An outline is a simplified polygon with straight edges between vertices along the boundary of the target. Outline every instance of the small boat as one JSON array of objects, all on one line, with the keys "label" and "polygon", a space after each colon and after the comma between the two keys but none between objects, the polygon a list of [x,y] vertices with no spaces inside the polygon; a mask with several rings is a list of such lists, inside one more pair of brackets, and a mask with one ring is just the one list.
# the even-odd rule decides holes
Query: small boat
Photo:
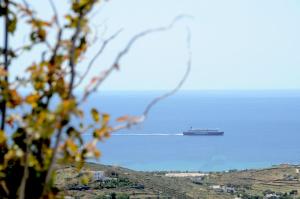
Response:
[{"label": "small boat", "polygon": [[223,136],[224,134],[224,132],[217,129],[196,129],[190,128],[192,129],[183,132],[183,135],[192,136]]}]

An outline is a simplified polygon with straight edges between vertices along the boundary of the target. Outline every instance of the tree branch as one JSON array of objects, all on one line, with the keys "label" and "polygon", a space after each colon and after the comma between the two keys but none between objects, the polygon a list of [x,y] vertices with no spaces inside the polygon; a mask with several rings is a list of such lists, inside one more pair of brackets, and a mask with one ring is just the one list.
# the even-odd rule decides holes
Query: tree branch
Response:
[{"label": "tree branch", "polygon": [[190,73],[192,64],[192,60],[191,41],[191,34],[189,29],[187,29],[187,37],[186,41],[187,47],[187,57],[188,55],[186,66],[186,70],[182,78],[175,88],[168,92],[164,94],[153,99],[146,107],[142,115],[141,116],[133,117],[129,117],[126,124],[114,127],[111,130],[111,132],[113,132],[132,127],[134,125],[144,122],[148,115],[151,109],[159,102],[173,95],[177,92],[178,92],[188,77]]},{"label": "tree branch", "polygon": [[[76,42],[81,31],[81,22],[84,17],[92,10],[90,9],[85,12],[80,12],[78,18],[74,35],[72,36],[71,43],[72,43],[71,48],[69,54],[69,65],[71,72],[71,76],[68,93],[67,98],[69,100],[72,96],[73,86],[76,73],[75,68],[76,64],[75,55],[76,46]],[[53,152],[47,172],[45,180],[45,185],[43,190],[43,194],[45,194],[47,190],[46,191],[46,186],[49,182],[50,181],[53,170],[54,165],[56,161],[56,157],[58,152],[59,146],[61,139],[63,131],[63,127],[67,125],[68,124],[64,124],[58,131],[56,137],[55,144],[53,148]],[[96,3],[96,0],[94,0],[93,3]]]},{"label": "tree branch", "polygon": [[29,174],[28,165],[28,161],[30,152],[29,145],[29,140],[30,139],[26,138],[26,144],[25,159],[25,163],[23,176],[21,182],[19,189],[19,199],[23,199],[25,198],[25,194],[26,184]]},{"label": "tree branch", "polygon": [[108,69],[104,71],[97,77],[97,81],[94,85],[94,87],[89,90],[88,89],[86,90],[82,99],[81,102],[85,101],[91,93],[96,91],[106,78],[110,75],[112,71],[119,69],[119,66],[120,62],[124,56],[128,53],[133,45],[140,39],[150,34],[165,31],[170,29],[180,20],[188,17],[190,16],[183,15],[179,15],[167,26],[156,28],[146,30],[138,34],[131,38],[123,50],[119,52],[113,63]]},{"label": "tree branch", "polygon": [[[5,17],[4,38],[4,69],[7,73],[8,72],[9,66],[8,54],[9,42],[9,20],[8,14],[9,10],[9,0],[4,0],[5,8]],[[1,130],[5,130],[6,111],[7,107],[6,106],[6,99],[3,97],[1,104],[0,103],[1,109]],[[8,82],[8,76],[7,74],[4,78],[4,80],[7,84]],[[8,85],[2,87],[2,90],[8,89]]]},{"label": "tree branch", "polygon": [[153,106],[157,104],[160,101],[170,96],[171,96],[177,92],[182,86],[186,80],[191,70],[192,55],[191,48],[191,35],[190,30],[191,29],[187,28],[187,41],[186,39],[187,47],[188,57],[187,64],[187,68],[183,77],[176,87],[172,90],[169,92],[165,93],[165,94],[154,99],[146,108],[143,114],[146,117]]},{"label": "tree branch", "polygon": [[85,78],[88,74],[94,63],[98,58],[104,51],[107,45],[113,40],[121,33],[122,29],[121,29],[115,33],[111,36],[105,40],[104,40],[102,45],[101,47],[96,54],[89,63],[87,68],[84,73],[80,78],[78,83],[72,88],[74,88],[80,85]]},{"label": "tree branch", "polygon": [[73,87],[75,76],[75,54],[76,42],[77,38],[79,35],[81,29],[80,24],[82,18],[82,14],[80,14],[79,17],[76,28],[75,33],[72,38],[72,45],[70,51],[70,55],[69,64],[71,76],[70,82],[69,89],[67,97],[68,98],[72,95]]},{"label": "tree branch", "polygon": [[56,161],[56,155],[58,151],[59,147],[59,144],[61,139],[63,128],[61,127],[58,131],[57,133],[55,145],[53,148],[52,156],[50,160],[50,164],[47,171],[44,183],[43,190],[43,196],[46,193],[49,181],[50,181],[53,170],[54,165]]},{"label": "tree branch", "polygon": [[[76,62],[75,58],[76,42],[79,35],[81,31],[81,25],[82,19],[92,10],[90,9],[88,10],[84,11],[86,12],[81,11],[79,14],[74,35],[72,37],[71,41],[72,45],[70,51],[70,55],[69,62],[71,77],[70,82],[69,89],[68,93],[67,98],[70,98],[72,95],[73,88],[74,86],[74,82],[76,74],[75,68]],[[96,0],[94,0],[93,3],[93,4],[96,3]],[[92,8],[92,4],[90,7]]]},{"label": "tree branch", "polygon": [[59,29],[61,29],[61,25],[60,24],[58,12],[56,6],[53,1],[54,0],[48,0],[54,13],[54,18],[56,19],[54,19],[56,24]]}]

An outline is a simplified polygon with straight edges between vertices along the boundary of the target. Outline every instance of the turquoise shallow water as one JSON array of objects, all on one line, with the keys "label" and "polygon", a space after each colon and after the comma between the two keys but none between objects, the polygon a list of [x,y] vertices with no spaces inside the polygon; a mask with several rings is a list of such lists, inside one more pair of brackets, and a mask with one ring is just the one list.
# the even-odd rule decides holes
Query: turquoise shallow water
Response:
[{"label": "turquoise shallow water", "polygon": [[[184,91],[158,104],[150,113],[149,117],[145,123],[134,128],[117,133],[103,143],[98,144],[103,154],[99,163],[117,165],[138,170],[191,170],[214,171],[233,169],[260,168],[282,163],[289,163],[296,164],[300,163],[300,91],[198,91],[190,92]],[[115,117],[126,114],[140,114],[149,101],[162,92],[106,92],[96,95],[90,100],[86,108],[93,105],[103,111],[111,113]],[[225,132],[225,136],[215,137],[192,137],[180,135],[182,131],[191,127],[200,128],[219,128]]]}]

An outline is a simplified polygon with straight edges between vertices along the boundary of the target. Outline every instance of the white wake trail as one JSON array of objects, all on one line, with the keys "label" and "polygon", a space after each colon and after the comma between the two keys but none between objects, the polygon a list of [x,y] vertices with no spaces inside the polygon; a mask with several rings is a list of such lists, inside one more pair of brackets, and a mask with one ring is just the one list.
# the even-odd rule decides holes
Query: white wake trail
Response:
[{"label": "white wake trail", "polygon": [[180,133],[173,134],[169,133],[116,133],[111,135],[116,136],[181,136],[184,134]]}]

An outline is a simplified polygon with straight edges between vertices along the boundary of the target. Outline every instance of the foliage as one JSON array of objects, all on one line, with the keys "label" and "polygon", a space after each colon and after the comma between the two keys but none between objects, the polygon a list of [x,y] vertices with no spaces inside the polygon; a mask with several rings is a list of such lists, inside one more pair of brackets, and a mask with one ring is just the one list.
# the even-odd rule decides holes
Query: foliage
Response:
[{"label": "foliage", "polygon": [[[57,191],[53,186],[54,174],[53,170],[56,163],[76,163],[80,169],[87,158],[99,158],[101,154],[96,145],[98,141],[109,137],[111,132],[142,122],[152,106],[162,99],[171,95],[179,89],[190,71],[190,54],[189,52],[188,68],[182,80],[174,90],[154,100],[146,109],[143,115],[139,117],[123,116],[116,120],[121,124],[115,127],[110,126],[110,115],[99,111],[93,107],[90,111],[90,116],[86,115],[82,109],[82,105],[86,100],[101,84],[113,70],[118,70],[120,61],[128,52],[131,46],[140,38],[148,34],[169,29],[180,17],[175,19],[169,26],[145,31],[133,37],[128,44],[117,56],[110,68],[88,80],[83,95],[79,97],[74,95],[75,89],[84,82],[94,62],[107,46],[120,32],[119,31],[103,42],[103,44],[95,56],[87,66],[84,74],[78,74],[77,67],[81,64],[85,54],[93,42],[89,20],[90,12],[103,2],[98,0],[69,0],[69,9],[62,19],[58,13],[53,1],[49,0],[53,13],[53,19],[47,20],[39,17],[38,13],[25,1],[0,0],[0,16],[5,24],[4,35],[4,46],[0,48],[0,57],[4,59],[0,64],[0,109],[1,113],[0,146],[0,196],[4,198],[55,198]],[[19,60],[24,53],[34,53],[35,61],[28,66],[24,75],[16,78],[11,75],[12,62]],[[30,31],[27,36],[29,42],[20,47],[10,46],[10,42],[16,35],[20,24],[28,27]],[[91,141],[85,143],[81,135],[87,132],[93,132]],[[94,120],[88,124],[83,120],[88,116]],[[30,88],[30,92],[23,93],[19,92],[25,88]]]},{"label": "foliage", "polygon": [[[109,136],[111,129],[109,125],[109,114],[101,113],[94,109],[90,110],[94,122],[88,125],[83,123],[84,114],[80,107],[80,102],[74,95],[76,76],[75,66],[81,61],[89,46],[90,29],[88,19],[88,13],[100,2],[95,0],[70,0],[70,10],[65,16],[64,25],[60,24],[56,12],[52,20],[47,21],[38,17],[36,12],[30,8],[26,1],[20,3],[6,0],[1,3],[1,10],[0,15],[6,23],[5,36],[6,45],[1,49],[0,54],[4,59],[0,66],[0,76],[1,97],[0,102],[2,121],[0,135],[0,195],[9,198],[40,198],[43,194],[44,198],[53,198],[57,191],[52,188],[53,180],[53,166],[56,161],[63,163],[68,162],[76,162],[79,168],[87,158],[100,157],[100,152],[96,147],[96,142]],[[26,71],[28,75],[21,79],[11,80],[9,68],[10,64],[21,56],[20,52],[31,52],[35,47],[46,49],[35,56],[37,60],[28,67]],[[28,35],[30,43],[16,49],[8,45],[9,39],[14,36],[19,23],[29,26],[31,31]],[[88,143],[83,143],[82,134],[91,128],[94,132],[92,141]],[[55,30],[57,35],[55,42],[50,42],[49,30]],[[30,92],[24,95],[19,92],[23,87],[32,88]],[[75,125],[71,120],[80,121],[80,125]],[[89,87],[93,87],[95,82],[91,82]],[[58,103],[52,105],[55,98]],[[31,191],[34,186],[35,192]]]}]

